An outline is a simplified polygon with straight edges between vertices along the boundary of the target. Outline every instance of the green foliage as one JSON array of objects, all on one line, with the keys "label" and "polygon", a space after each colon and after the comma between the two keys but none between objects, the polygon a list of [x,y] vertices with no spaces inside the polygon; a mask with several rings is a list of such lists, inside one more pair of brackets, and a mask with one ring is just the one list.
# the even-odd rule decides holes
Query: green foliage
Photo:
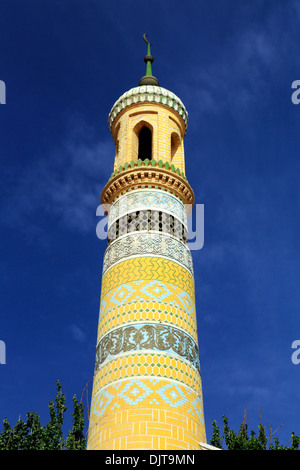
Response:
[{"label": "green foliage", "polygon": [[[0,450],[86,450],[86,439],[83,432],[85,424],[84,417],[84,406],[81,400],[79,403],[75,394],[73,397],[72,427],[65,441],[62,429],[64,421],[64,415],[67,409],[65,403],[65,396],[62,392],[62,388],[58,380],[57,382],[57,393],[55,402],[50,401],[49,405],[50,421],[44,426],[41,425],[39,415],[33,412],[28,412],[26,415],[27,421],[19,420],[12,429],[6,417],[3,421],[3,430],[0,434]],[[285,446],[281,445],[278,438],[274,436],[274,443],[271,442],[272,434],[267,438],[265,429],[260,423],[258,426],[258,436],[252,429],[249,436],[247,423],[245,417],[242,421],[238,433],[237,433],[229,427],[227,416],[223,416],[223,433],[222,438],[216,421],[213,421],[213,432],[210,440],[210,444],[218,448],[228,450],[299,450],[300,438],[293,433],[291,435],[291,444]],[[223,448],[223,440],[225,440],[225,444]]]},{"label": "green foliage", "polygon": [[212,438],[210,441],[211,444],[216,447],[222,449],[221,440],[219,429],[217,425],[216,421],[213,421],[212,426],[213,424],[213,433]]},{"label": "green foliage", "polygon": [[[258,426],[258,436],[252,429],[250,432],[250,436],[249,436],[247,423],[245,417],[242,421],[238,433],[231,429],[228,424],[228,417],[223,416],[223,437],[225,441],[225,449],[230,450],[298,450],[300,442],[300,438],[293,433],[291,435],[291,446],[286,446],[280,445],[278,437],[274,437],[274,445],[271,441],[272,433],[268,439],[267,437],[265,428],[260,424]],[[222,441],[219,428],[216,421],[212,421],[213,428],[212,439],[210,439],[210,444],[223,450]],[[269,440],[269,448],[267,446]]]},{"label": "green foliage", "polygon": [[74,394],[73,401],[74,411],[72,415],[73,417],[73,425],[71,431],[70,431],[66,441],[67,447],[70,450],[84,450],[86,447],[86,440],[83,433],[84,425],[84,407],[82,402],[78,403],[76,396]]},{"label": "green foliage", "polygon": [[37,413],[30,412],[26,413],[27,421],[19,420],[12,429],[6,417],[3,422],[3,430],[0,436],[0,450],[84,450],[86,447],[86,439],[83,434],[84,424],[84,407],[82,402],[78,403],[76,396],[73,397],[73,404],[74,410],[72,414],[73,420],[72,429],[70,430],[66,440],[64,440],[62,428],[64,421],[64,415],[67,409],[65,405],[65,398],[59,381],[57,381],[57,394],[55,402],[50,401],[49,405],[50,419],[49,423],[43,427],[40,423],[40,419]]},{"label": "green foliage", "polygon": [[64,419],[64,414],[66,410],[65,401],[65,397],[61,391],[61,386],[58,380],[57,385],[57,389],[56,404],[51,400],[49,404],[50,420],[45,429],[45,433],[43,445],[43,450],[60,450],[64,448],[64,442],[62,428],[63,423]]}]

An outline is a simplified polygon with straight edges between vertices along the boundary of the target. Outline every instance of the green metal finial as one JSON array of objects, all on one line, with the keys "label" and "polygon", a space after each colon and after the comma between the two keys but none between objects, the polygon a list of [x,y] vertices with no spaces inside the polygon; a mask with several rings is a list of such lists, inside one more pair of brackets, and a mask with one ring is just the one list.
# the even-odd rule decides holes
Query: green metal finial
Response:
[{"label": "green metal finial", "polygon": [[151,45],[149,41],[146,39],[147,35],[148,34],[144,34],[143,37],[144,41],[147,43],[148,47],[148,55],[151,55],[150,48]]},{"label": "green metal finial", "polygon": [[146,39],[147,34],[144,34],[143,37],[144,40],[147,44],[147,54],[144,58],[144,60],[146,64],[146,75],[140,80],[139,85],[139,86],[144,85],[154,85],[159,86],[158,80],[152,75],[152,64],[154,60],[153,56],[151,54],[150,46],[151,46],[150,42]]},{"label": "green metal finial", "polygon": [[152,67],[151,65],[154,59],[153,58],[151,55],[151,51],[150,48],[151,44],[150,43],[146,38],[147,34],[144,34],[143,37],[144,40],[147,44],[148,45],[147,54],[144,59],[144,62],[145,60],[147,66],[146,69],[146,75],[151,76],[152,76]]}]

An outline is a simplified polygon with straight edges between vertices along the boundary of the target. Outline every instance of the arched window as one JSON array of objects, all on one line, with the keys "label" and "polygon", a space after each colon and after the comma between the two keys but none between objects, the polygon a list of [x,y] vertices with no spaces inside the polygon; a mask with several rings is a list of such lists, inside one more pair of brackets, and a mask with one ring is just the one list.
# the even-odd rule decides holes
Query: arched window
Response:
[{"label": "arched window", "polygon": [[171,135],[171,160],[173,159],[177,152],[179,148],[181,143],[179,135],[175,132],[174,131]]},{"label": "arched window", "polygon": [[142,160],[149,159],[149,161],[152,157],[152,133],[150,129],[146,126],[143,126],[139,133],[138,138],[138,158]]}]

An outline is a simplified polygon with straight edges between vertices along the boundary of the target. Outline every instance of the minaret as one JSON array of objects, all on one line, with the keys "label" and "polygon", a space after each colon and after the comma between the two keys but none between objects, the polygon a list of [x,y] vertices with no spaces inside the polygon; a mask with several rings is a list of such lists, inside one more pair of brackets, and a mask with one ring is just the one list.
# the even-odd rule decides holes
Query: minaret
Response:
[{"label": "minaret", "polygon": [[206,442],[195,308],[195,292],[192,257],[188,247],[187,226],[187,207],[194,205],[194,194],[185,175],[184,144],[188,115],[183,103],[175,94],[161,87],[152,73],[152,57],[149,43],[144,35],[148,48],[146,58],[146,73],[137,86],[124,93],[112,107],[108,122],[116,146],[114,170],[101,195],[101,202],[108,216],[108,239],[103,264],[102,285],[95,365],[87,448],[107,450],[149,449],[156,450],[199,450],[201,442]]}]

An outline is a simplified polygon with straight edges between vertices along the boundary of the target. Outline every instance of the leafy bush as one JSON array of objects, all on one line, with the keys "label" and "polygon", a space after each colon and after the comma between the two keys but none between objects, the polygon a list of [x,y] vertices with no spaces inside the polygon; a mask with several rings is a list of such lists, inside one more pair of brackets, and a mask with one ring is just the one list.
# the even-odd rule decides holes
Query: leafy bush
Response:
[{"label": "leafy bush", "polygon": [[0,450],[85,450],[86,446],[86,439],[83,433],[84,425],[84,407],[82,401],[79,404],[75,394],[73,398],[73,406],[74,410],[72,415],[73,419],[72,428],[69,432],[66,441],[64,438],[62,428],[64,420],[64,414],[67,409],[65,405],[65,397],[61,390],[61,385],[57,380],[57,395],[54,403],[52,400],[49,404],[50,418],[49,423],[43,427],[40,422],[40,419],[37,413],[31,412],[26,413],[27,421],[19,420],[12,429],[6,417],[3,422],[3,431],[0,435]]},{"label": "leafy bush", "polygon": [[[293,433],[291,433],[291,446],[284,446],[280,444],[278,438],[274,436],[274,444],[271,442],[272,434],[267,438],[265,429],[260,423],[258,426],[258,436],[252,429],[250,432],[250,437],[248,431],[248,427],[245,419],[244,418],[237,433],[231,429],[228,424],[228,418],[223,415],[223,437],[225,440],[225,445],[228,450],[298,450],[300,439]],[[210,439],[210,444],[221,449],[223,449],[219,427],[217,425],[216,421],[212,421],[213,428],[212,439]]]}]

